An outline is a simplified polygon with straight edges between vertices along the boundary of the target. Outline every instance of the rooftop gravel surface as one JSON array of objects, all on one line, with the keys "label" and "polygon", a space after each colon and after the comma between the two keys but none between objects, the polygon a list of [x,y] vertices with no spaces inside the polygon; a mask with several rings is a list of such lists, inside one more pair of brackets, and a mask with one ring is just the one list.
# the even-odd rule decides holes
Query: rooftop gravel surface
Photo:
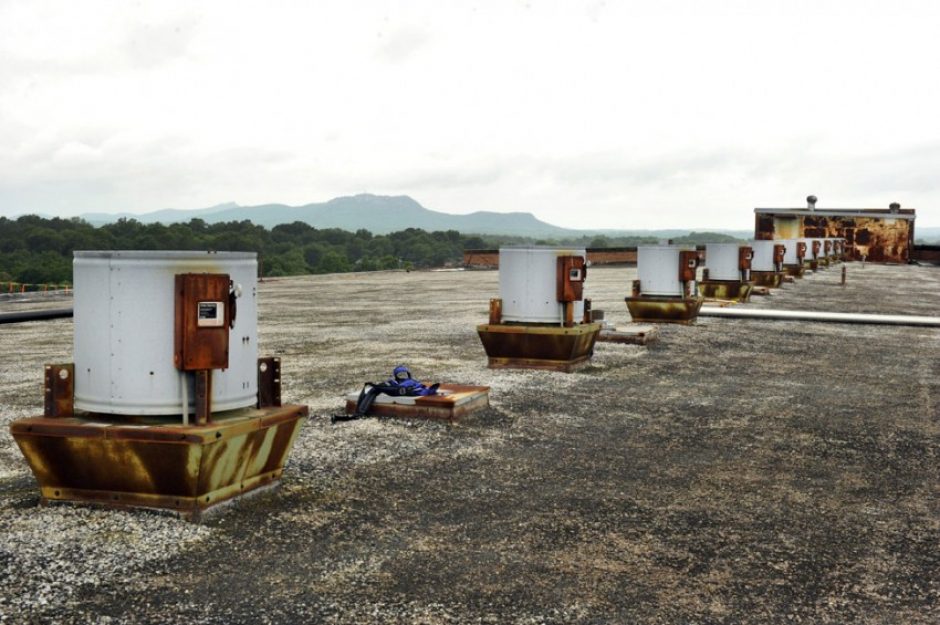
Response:
[{"label": "rooftop gravel surface", "polygon": [[[166,514],[106,510],[65,505],[38,507],[38,489],[6,426],[12,419],[42,413],[42,364],[72,360],[72,320],[0,325],[0,622],[127,623],[940,623],[940,329],[702,318],[693,326],[661,326],[658,341],[646,347],[601,342],[590,364],[573,374],[489,368],[474,326],[487,321],[488,299],[497,295],[497,271],[308,275],[260,284],[260,353],[282,357],[283,400],[311,408],[279,487],[258,493],[194,525]],[[839,286],[839,267],[821,271],[745,306],[761,308],[940,315],[940,268],[851,264],[846,286]],[[342,410],[344,393],[385,377],[401,362],[424,380],[491,386],[491,408],[458,424],[374,419],[331,425],[327,415]],[[635,268],[593,267],[585,291],[616,326],[630,323],[624,302]],[[28,309],[10,297],[0,301],[0,312]],[[48,307],[69,305],[57,296]]]}]

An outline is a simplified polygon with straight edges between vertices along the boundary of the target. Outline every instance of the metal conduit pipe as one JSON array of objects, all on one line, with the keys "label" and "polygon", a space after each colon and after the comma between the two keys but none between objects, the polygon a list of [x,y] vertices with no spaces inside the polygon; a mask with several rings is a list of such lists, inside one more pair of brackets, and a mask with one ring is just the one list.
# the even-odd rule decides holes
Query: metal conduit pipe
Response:
[{"label": "metal conduit pipe", "polygon": [[925,316],[826,312],[764,309],[748,309],[732,307],[725,308],[708,306],[703,306],[699,312],[699,316],[750,319],[794,321],[808,321],[884,325],[928,327],[940,327],[940,317]]},{"label": "metal conduit pipe", "polygon": [[67,308],[65,309],[54,309],[27,311],[7,313],[0,313],[0,324],[4,324],[54,319],[65,318],[73,318],[73,308]]}]

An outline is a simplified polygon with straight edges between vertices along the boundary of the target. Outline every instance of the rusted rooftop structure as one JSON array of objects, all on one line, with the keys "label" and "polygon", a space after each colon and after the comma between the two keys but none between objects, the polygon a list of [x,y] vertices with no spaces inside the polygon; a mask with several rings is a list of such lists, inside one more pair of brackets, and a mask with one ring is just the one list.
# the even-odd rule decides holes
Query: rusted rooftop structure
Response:
[{"label": "rusted rooftop structure", "polygon": [[755,239],[784,239],[842,237],[847,241],[849,258],[855,260],[865,259],[876,262],[906,263],[911,260],[914,240],[915,209],[905,209],[895,202],[885,209],[830,209],[816,208],[816,196],[809,196],[805,208],[755,208]]},{"label": "rusted rooftop structure", "polygon": [[[283,358],[283,401],[309,405],[312,417],[302,429],[278,489],[265,491],[198,526],[156,513],[90,510],[63,505],[39,508],[36,485],[5,426],[11,419],[41,412],[41,364],[71,360],[71,320],[4,325],[0,333],[0,567],[5,579],[0,612],[9,622],[282,623],[881,623],[940,623],[940,377],[937,365],[940,331],[934,329],[701,318],[695,326],[660,326],[658,340],[646,346],[598,343],[590,365],[573,373],[489,369],[474,327],[487,319],[487,298],[498,293],[497,271],[327,274],[266,281],[260,286],[259,345],[266,352]],[[845,287],[837,270],[816,272],[747,307],[934,315],[940,306],[940,267],[848,263]],[[423,380],[491,386],[490,408],[458,424],[367,419],[331,427],[327,415],[342,409],[346,393],[403,361]],[[586,294],[615,326],[629,321],[623,299],[637,273],[630,267],[592,267]],[[0,313],[36,305],[3,300]]]}]

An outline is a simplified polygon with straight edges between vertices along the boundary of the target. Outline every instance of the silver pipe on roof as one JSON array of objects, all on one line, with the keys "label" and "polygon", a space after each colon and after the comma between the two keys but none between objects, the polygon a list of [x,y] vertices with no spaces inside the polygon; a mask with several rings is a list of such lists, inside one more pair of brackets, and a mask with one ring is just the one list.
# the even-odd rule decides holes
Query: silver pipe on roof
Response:
[{"label": "silver pipe on roof", "polygon": [[750,309],[731,307],[726,308],[707,306],[703,306],[699,312],[699,317],[716,317],[767,320],[804,321],[906,326],[929,327],[940,327],[940,317],[927,316],[824,312],[790,310]]}]

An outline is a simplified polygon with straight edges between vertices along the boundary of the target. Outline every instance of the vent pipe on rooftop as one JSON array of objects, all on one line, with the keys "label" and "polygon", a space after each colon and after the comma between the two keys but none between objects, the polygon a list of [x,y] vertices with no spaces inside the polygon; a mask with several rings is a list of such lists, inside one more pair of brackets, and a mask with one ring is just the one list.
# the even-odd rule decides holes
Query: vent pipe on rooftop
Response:
[{"label": "vent pipe on rooftop", "polygon": [[811,211],[815,210],[816,203],[817,201],[817,197],[813,195],[809,195],[806,199],[807,203],[807,209]]},{"label": "vent pipe on rooftop", "polygon": [[889,211],[892,213],[899,213],[901,207],[899,203],[895,202],[894,202],[889,205]]},{"label": "vent pipe on rooftop", "polygon": [[699,316],[762,320],[797,321],[827,322],[922,327],[940,327],[940,317],[928,316],[830,312],[789,310],[755,309],[747,309],[739,307],[721,307],[703,306],[699,312]]}]

